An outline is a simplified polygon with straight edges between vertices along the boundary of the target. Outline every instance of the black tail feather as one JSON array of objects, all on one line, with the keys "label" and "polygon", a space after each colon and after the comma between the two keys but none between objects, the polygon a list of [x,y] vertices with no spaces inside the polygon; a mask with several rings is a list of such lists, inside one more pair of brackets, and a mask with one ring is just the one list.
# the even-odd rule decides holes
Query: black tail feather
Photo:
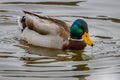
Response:
[{"label": "black tail feather", "polygon": [[22,33],[26,27],[26,21],[25,23],[26,19],[24,15],[21,20],[22,26],[23,28],[21,29]]}]

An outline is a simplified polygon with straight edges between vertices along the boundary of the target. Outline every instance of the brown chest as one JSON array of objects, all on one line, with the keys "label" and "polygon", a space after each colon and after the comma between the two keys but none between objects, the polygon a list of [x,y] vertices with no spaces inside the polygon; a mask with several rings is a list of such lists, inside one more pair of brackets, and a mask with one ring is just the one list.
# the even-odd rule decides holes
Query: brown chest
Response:
[{"label": "brown chest", "polygon": [[63,49],[66,50],[66,49],[75,50],[81,50],[85,48],[86,47],[86,43],[83,41],[81,41],[69,40],[68,44],[63,45]]}]

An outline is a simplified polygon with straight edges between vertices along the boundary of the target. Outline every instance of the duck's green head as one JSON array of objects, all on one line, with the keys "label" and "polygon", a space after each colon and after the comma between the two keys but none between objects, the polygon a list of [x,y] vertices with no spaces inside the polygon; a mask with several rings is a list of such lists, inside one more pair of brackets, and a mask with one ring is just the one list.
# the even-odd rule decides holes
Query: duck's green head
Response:
[{"label": "duck's green head", "polygon": [[78,40],[81,39],[83,39],[86,43],[87,44],[91,46],[93,46],[93,43],[90,38],[88,32],[88,27],[87,23],[83,20],[82,19],[78,19],[74,21],[70,29],[70,38]]}]

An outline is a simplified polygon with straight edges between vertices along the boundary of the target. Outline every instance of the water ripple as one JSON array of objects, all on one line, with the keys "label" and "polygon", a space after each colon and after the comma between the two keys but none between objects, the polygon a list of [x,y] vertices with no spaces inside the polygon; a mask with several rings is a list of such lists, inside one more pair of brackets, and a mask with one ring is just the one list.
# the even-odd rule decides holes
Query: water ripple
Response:
[{"label": "water ripple", "polygon": [[85,1],[79,1],[67,2],[59,2],[61,1],[57,2],[52,2],[54,1],[50,2],[3,2],[0,4],[38,4],[51,5],[62,5],[73,6],[77,6],[77,4],[83,2],[87,2]]}]

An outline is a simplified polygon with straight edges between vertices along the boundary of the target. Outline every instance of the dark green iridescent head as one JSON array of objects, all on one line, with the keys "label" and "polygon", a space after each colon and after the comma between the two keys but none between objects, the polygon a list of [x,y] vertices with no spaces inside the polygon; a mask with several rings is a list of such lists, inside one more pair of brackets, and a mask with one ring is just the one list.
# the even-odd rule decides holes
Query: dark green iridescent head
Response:
[{"label": "dark green iridescent head", "polygon": [[84,32],[88,32],[88,28],[87,24],[84,20],[80,19],[78,19],[74,21],[70,29],[70,38],[75,39],[82,39],[82,36]]}]

